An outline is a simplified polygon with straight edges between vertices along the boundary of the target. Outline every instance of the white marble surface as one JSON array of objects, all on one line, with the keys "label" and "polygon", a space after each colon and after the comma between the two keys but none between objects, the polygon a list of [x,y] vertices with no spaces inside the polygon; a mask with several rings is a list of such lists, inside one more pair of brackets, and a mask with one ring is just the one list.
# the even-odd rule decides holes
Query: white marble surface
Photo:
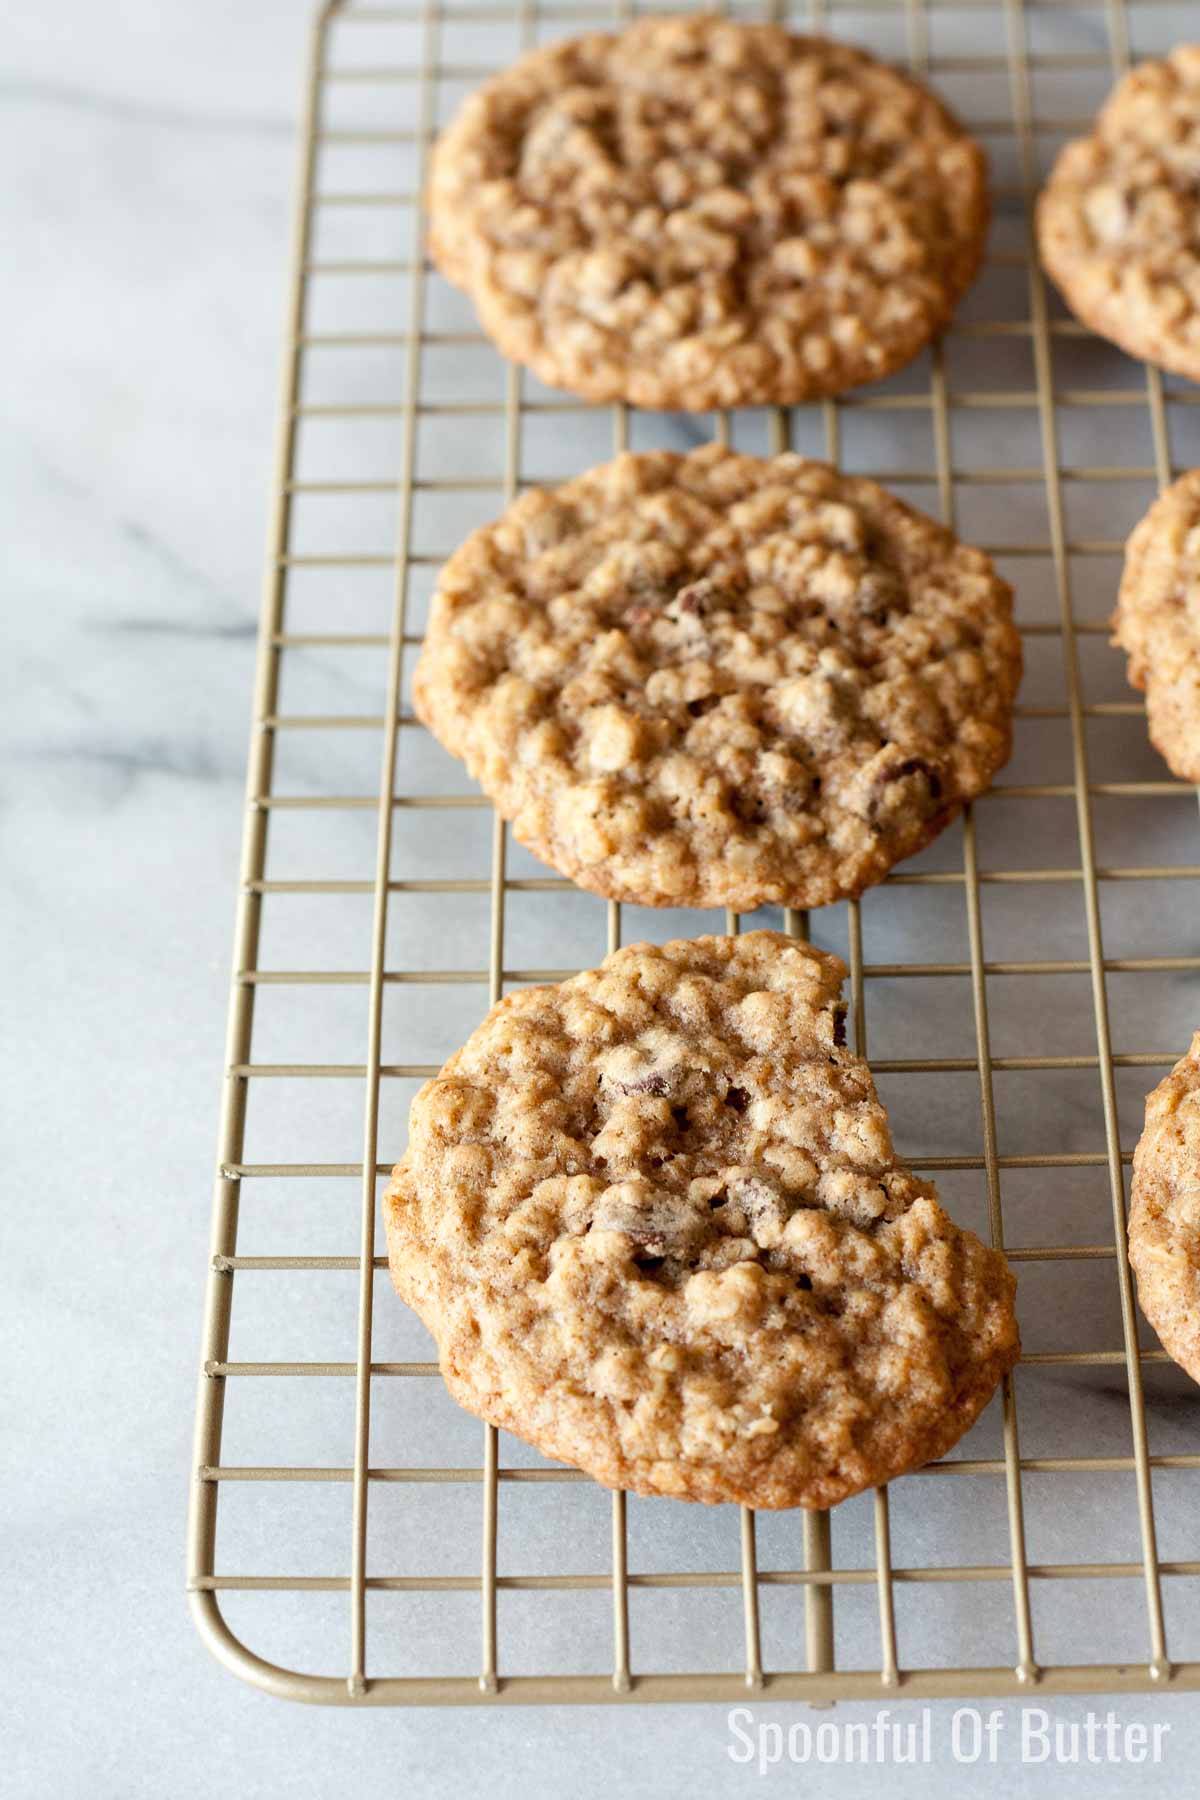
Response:
[{"label": "white marble surface", "polygon": [[[7,1352],[5,1542],[6,1790],[18,1796],[367,1793],[737,1793],[758,1778],[727,1760],[724,1709],[350,1714],[291,1708],[240,1685],[208,1658],[183,1605],[183,1525],[260,564],[265,522],[304,0],[123,0],[104,7],[9,0],[0,104],[5,141],[4,478],[7,648],[0,713],[6,1173],[2,1322]],[[339,1572],[349,1551],[344,1491],[321,1489],[312,1505],[276,1487],[271,1512],[241,1516],[229,1500],[225,1549],[267,1571]],[[952,1508],[951,1483],[905,1483],[893,1492],[897,1561],[1005,1560],[1003,1500],[989,1483]],[[1009,1657],[1012,1613],[1002,1584],[899,1591],[902,1660]],[[1137,1555],[1129,1479],[1111,1476],[1071,1492],[1026,1487],[1033,1560]],[[1046,1372],[1021,1393],[1027,1454],[1128,1444],[1121,1381]],[[348,1296],[289,1287],[282,1279],[235,1316],[235,1355],[347,1355]],[[523,1518],[505,1496],[503,1566],[604,1567],[606,1525],[588,1489],[528,1490],[549,1501]],[[1163,1770],[1027,1770],[1035,1794],[1185,1791],[1200,1748],[1195,1699],[1109,1701],[1123,1718],[1172,1724]],[[1034,1592],[1042,1654],[1144,1655],[1138,1583],[1074,1584],[1064,1613]],[[1094,1075],[1054,1090],[1027,1080],[998,1093],[1003,1148],[1097,1145]],[[1004,1188],[1012,1241],[1084,1240],[1106,1229],[1103,1171]],[[359,1094],[266,1100],[252,1121],[262,1156],[356,1154]],[[992,991],[997,1051],[1090,1049],[1087,990],[1019,992]],[[373,1445],[381,1461],[476,1459],[477,1428],[421,1383],[421,1410],[398,1416],[394,1394],[379,1401]],[[964,955],[961,897],[931,888],[909,907],[864,910],[868,957]],[[1196,951],[1194,889],[1105,889],[1105,925],[1114,955],[1153,945]],[[634,1567],[731,1566],[729,1519],[631,1506]],[[1092,1283],[1057,1289],[1026,1273],[1022,1322],[1034,1348],[1077,1341],[1081,1308],[1106,1345],[1120,1343],[1107,1264]],[[476,1528],[445,1489],[435,1505],[402,1517],[376,1502],[374,1549],[389,1568],[420,1551],[459,1573]],[[1197,861],[1195,815],[1171,803],[1097,817],[1105,861]],[[1117,1048],[1173,1047],[1196,1018],[1195,983],[1180,980],[1113,994]],[[266,954],[293,966],[353,966],[362,959],[364,915],[356,902],[331,915],[288,914]],[[1012,817],[1000,802],[979,820],[983,864],[1072,859],[1070,809]],[[346,1654],[344,1599],[274,1624],[230,1607],[250,1641],[338,1667]],[[734,1616],[635,1618],[635,1651],[725,1667],[738,1625]],[[361,1056],[361,990],[347,1008],[264,1015],[263,1031],[311,1059]],[[301,744],[279,782],[297,793],[371,788],[377,744]],[[599,917],[547,908],[510,917],[510,960],[527,964],[603,943]],[[1036,416],[967,412],[955,418],[955,454],[963,462],[1036,462]],[[952,1019],[885,988],[868,1018],[876,1055],[970,1030],[961,1004]],[[393,1025],[432,1058],[479,1012],[478,989],[426,990]],[[297,662],[294,710],[367,711],[378,669]],[[466,905],[412,916],[406,958],[477,964],[480,924]],[[1069,461],[1148,462],[1143,418],[1062,419]],[[978,1143],[978,1095],[963,1088],[951,1116],[923,1091],[900,1133],[915,1153]],[[938,1706],[934,1768],[886,1776],[893,1794],[1006,1791],[1013,1765],[964,1772],[949,1760]],[[545,1625],[515,1605],[502,1616],[502,1666],[570,1651],[591,1613]],[[1197,1448],[1195,1395],[1168,1370],[1147,1378],[1154,1448]],[[1038,491],[1004,487],[986,520],[963,489],[964,525],[1014,541],[1044,532]],[[1079,495],[1078,535],[1116,536],[1146,497],[1136,482]],[[1035,889],[1043,955],[1083,956],[1078,896]],[[353,1249],[353,1204],[332,1187],[296,1225],[306,1248]],[[1070,780],[1063,727],[1023,727],[1014,779]],[[846,460],[878,466],[924,456],[897,413],[870,439],[847,426]],[[1029,900],[986,890],[989,954],[1028,953]],[[378,1626],[378,1662],[419,1658],[430,1614],[415,1605]],[[1194,1495],[1163,1482],[1164,1556],[1196,1557]],[[228,1461],[279,1425],[266,1392],[230,1403]],[[845,1589],[837,1599],[841,1660],[871,1659],[872,1613]],[[1094,741],[1095,768],[1158,775],[1135,729]],[[343,1422],[313,1402],[301,1461],[346,1461]],[[870,1558],[869,1510],[852,1502],[835,1520],[835,1556],[848,1567]],[[1170,1587],[1168,1619],[1181,1654],[1200,1655],[1195,1582]],[[244,1219],[244,1249],[279,1250],[289,1220],[277,1194]],[[385,358],[328,373],[339,392],[395,392],[396,363]],[[346,874],[369,873],[369,819],[320,841]],[[1085,344],[1062,379],[1082,386],[1129,379],[1120,360]],[[961,385],[1026,386],[1017,351],[999,343]],[[1122,698],[1120,673],[1098,644],[1085,647],[1089,698]],[[879,1774],[843,1766],[808,1782],[838,1800],[875,1790]],[[764,1521],[763,1564],[795,1562],[796,1521]],[[798,1613],[764,1605],[769,1647],[795,1659]],[[1022,564],[1024,617],[1054,615],[1044,568]],[[1037,647],[1025,699],[1061,698],[1061,669]],[[1080,570],[1079,613],[1103,616],[1113,571]],[[432,370],[444,397],[490,378],[466,358]],[[462,782],[446,761],[408,744],[412,781]],[[434,831],[410,853],[443,871],[464,840]],[[381,1341],[403,1356],[418,1340],[381,1299]],[[548,474],[554,444],[531,427],[526,472]],[[1138,1071],[1120,1092],[1127,1142],[1146,1077]],[[947,1184],[963,1214],[983,1219],[978,1183]],[[385,1105],[385,1156],[402,1134],[402,1092]],[[977,318],[1004,316],[1001,280],[971,305]],[[1175,418],[1177,460],[1196,460],[1190,417]],[[961,867],[961,836],[949,833],[929,866]],[[331,598],[340,617],[377,604],[348,587]],[[280,833],[280,854],[299,872],[309,840]],[[1092,18],[1069,21],[1073,47],[1100,42]],[[362,533],[361,517],[326,514],[322,532]],[[471,519],[444,514],[426,523],[440,542]],[[472,437],[471,466],[492,466],[501,448]],[[564,449],[575,465],[608,447],[576,437]],[[769,1779],[774,1792],[806,1779],[786,1768]],[[819,928],[836,945],[845,921],[833,912]],[[875,1707],[839,1707],[838,1719],[872,1718]],[[997,1442],[993,1417],[970,1450]]]}]

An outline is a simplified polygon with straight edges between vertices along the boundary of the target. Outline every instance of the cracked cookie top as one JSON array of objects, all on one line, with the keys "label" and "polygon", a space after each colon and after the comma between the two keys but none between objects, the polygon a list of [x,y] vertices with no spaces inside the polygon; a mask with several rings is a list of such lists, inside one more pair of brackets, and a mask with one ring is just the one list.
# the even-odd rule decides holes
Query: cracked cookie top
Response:
[{"label": "cracked cookie top", "polygon": [[1200,46],[1180,46],[1163,60],[1143,62],[1122,79],[1099,114],[1092,133],[1068,144],[1059,155],[1037,206],[1037,232],[1042,262],[1078,318],[1131,353],[1196,380],[1200,379],[1200,208]]},{"label": "cracked cookie top", "polygon": [[699,1500],[822,1507],[943,1453],[969,1426],[1018,1352],[1011,1277],[1003,1258],[946,1217],[932,1188],[898,1163],[868,1067],[845,1047],[840,960],[774,932],[630,946],[562,985],[521,990],[504,999],[412,1104],[409,1146],[384,1199],[394,1283],[433,1333],[449,1388],[465,1406],[611,1485]]},{"label": "cracked cookie top", "polygon": [[1146,693],[1148,727],[1151,740],[1177,777],[1200,784],[1200,469],[1182,476],[1160,496],[1129,537],[1115,617],[1113,643],[1127,651],[1129,682]]},{"label": "cracked cookie top", "polygon": [[1144,1130],[1135,1152],[1128,1236],[1130,1261],[1136,1273],[1139,1303],[1171,1357],[1200,1383],[1200,1032],[1196,1033],[1188,1052],[1147,1098]]},{"label": "cracked cookie top", "polygon": [[711,446],[692,453],[627,454],[553,491],[532,491],[467,541],[443,569],[413,687],[415,710],[446,747],[463,758],[528,848],[581,885],[611,898],[650,905],[810,907],[858,893],[931,840],[966,800],[983,790],[1010,752],[1012,703],[1022,667],[1009,590],[986,557],[872,483],[790,455],[762,461]]},{"label": "cracked cookie top", "polygon": [[901,73],[844,44],[791,35],[780,27],[703,17],[640,20],[617,35],[593,34],[532,52],[473,94],[436,146],[430,188],[431,250],[446,277],[467,291],[500,351],[548,381],[594,399],[684,409],[802,401],[881,377],[906,362],[944,325],[978,268],[989,216],[984,155],[934,97]]}]

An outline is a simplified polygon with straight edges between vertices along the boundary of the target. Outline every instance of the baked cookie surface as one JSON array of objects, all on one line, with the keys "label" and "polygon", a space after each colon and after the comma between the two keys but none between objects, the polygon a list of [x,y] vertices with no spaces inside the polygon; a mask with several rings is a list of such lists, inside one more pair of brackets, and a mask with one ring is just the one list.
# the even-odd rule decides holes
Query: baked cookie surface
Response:
[{"label": "baked cookie surface", "polygon": [[709,16],[641,20],[617,35],[593,34],[532,52],[471,95],[434,150],[429,194],[432,255],[445,276],[472,296],[483,326],[505,356],[532,368],[542,380],[596,400],[685,409],[804,401],[878,378],[910,360],[945,324],[980,265],[989,213],[984,154],[933,96],[901,73],[848,46]]},{"label": "baked cookie surface", "polygon": [[857,893],[929,842],[1007,759],[1021,655],[1008,589],[986,557],[872,483],[790,455],[760,461],[710,446],[692,453],[627,454],[553,491],[528,492],[493,525],[476,532],[443,569],[412,690],[417,714],[482,784],[526,847],[582,886],[611,898],[649,905],[814,906]]},{"label": "baked cookie surface", "polygon": [[1200,46],[1182,46],[1162,60],[1144,62],[1123,78],[1099,113],[1092,133],[1068,144],[1059,155],[1037,205],[1037,235],[1042,262],[1074,313],[1087,325],[1131,354],[1200,381],[1200,216],[1195,197],[1200,175]]},{"label": "baked cookie surface", "polygon": [[444,1380],[463,1406],[611,1486],[708,1502],[822,1508],[943,1454],[969,1427],[1019,1352],[1006,1260],[946,1217],[932,1188],[898,1164],[868,1067],[843,1047],[840,961],[772,931],[744,935],[631,946],[562,985],[519,990],[503,1000],[413,1102],[409,1144],[383,1202],[394,1285],[436,1337]]},{"label": "baked cookie surface", "polygon": [[1146,694],[1149,736],[1174,773],[1182,779],[1200,783],[1200,469],[1184,475],[1160,496],[1129,537],[1114,623],[1113,643],[1127,651],[1129,681]]},{"label": "baked cookie surface", "polygon": [[1128,1235],[1130,1261],[1136,1273],[1139,1303],[1172,1358],[1200,1382],[1200,1032],[1196,1033],[1188,1052],[1147,1099],[1144,1131],[1135,1150]]}]

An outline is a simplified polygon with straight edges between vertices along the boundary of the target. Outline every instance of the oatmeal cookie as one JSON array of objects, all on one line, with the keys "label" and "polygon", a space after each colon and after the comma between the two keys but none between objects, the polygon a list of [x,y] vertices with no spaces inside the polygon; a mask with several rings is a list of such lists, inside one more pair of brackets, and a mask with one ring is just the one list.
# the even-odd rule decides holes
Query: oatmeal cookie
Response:
[{"label": "oatmeal cookie", "polygon": [[1002,1256],[950,1221],[929,1185],[898,1164],[868,1066],[844,1047],[841,961],[772,931],[628,947],[564,984],[520,990],[505,998],[413,1102],[408,1151],[394,1172],[384,1205],[393,1282],[434,1335],[449,1391],[467,1408],[613,1487],[700,1501],[823,1508],[940,1456],[969,1428],[1018,1354],[1013,1278]]},{"label": "oatmeal cookie", "polygon": [[872,483],[790,454],[763,461],[710,446],[692,453],[627,454],[553,491],[528,492],[493,525],[476,532],[443,569],[413,687],[415,711],[450,751],[463,758],[527,847],[582,886],[609,897],[647,905],[814,906],[856,894],[934,838],[966,800],[982,791],[1010,752],[1011,710],[1022,662],[1009,591],[986,557]]},{"label": "oatmeal cookie", "polygon": [[1114,623],[1113,643],[1127,652],[1129,680],[1137,689],[1145,690],[1150,738],[1177,777],[1200,784],[1200,470],[1193,470],[1174,483],[1155,503],[1129,537]]},{"label": "oatmeal cookie", "polygon": [[643,19],[618,34],[593,34],[531,52],[471,96],[435,148],[429,193],[431,254],[447,278],[467,292],[498,349],[548,382],[595,400],[684,409],[805,401],[881,377],[909,361],[944,327],[980,265],[989,216],[985,155],[935,98],[912,80],[848,45],[791,35],[780,27],[701,17]]},{"label": "oatmeal cookie", "polygon": [[1200,177],[1200,46],[1182,46],[1162,60],[1144,62],[1122,79],[1097,117],[1092,133],[1068,144],[1058,157],[1037,207],[1037,236],[1043,264],[1078,319],[1128,352],[1195,380],[1200,380],[1200,211],[1195,200]]},{"label": "oatmeal cookie", "polygon": [[1196,1033],[1188,1052],[1147,1099],[1144,1131],[1135,1150],[1128,1235],[1130,1261],[1136,1273],[1139,1303],[1168,1353],[1195,1380],[1200,1381],[1200,1032]]}]

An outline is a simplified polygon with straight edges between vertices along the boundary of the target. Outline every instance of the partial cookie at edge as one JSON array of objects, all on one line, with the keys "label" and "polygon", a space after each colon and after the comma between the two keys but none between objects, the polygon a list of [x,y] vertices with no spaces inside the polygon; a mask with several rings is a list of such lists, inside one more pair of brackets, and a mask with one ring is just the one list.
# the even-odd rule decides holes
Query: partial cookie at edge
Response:
[{"label": "partial cookie at edge", "polygon": [[1200,469],[1182,476],[1161,495],[1130,535],[1115,616],[1113,643],[1128,653],[1128,678],[1134,687],[1145,691],[1149,736],[1174,773],[1184,780],[1200,783]]},{"label": "partial cookie at edge", "polygon": [[1036,226],[1041,261],[1078,319],[1131,354],[1200,381],[1200,212],[1196,204],[1196,185],[1200,177],[1200,46],[1179,46],[1164,59],[1142,62],[1120,81],[1101,110],[1090,133],[1069,143],[1060,153],[1037,203]]},{"label": "partial cookie at edge", "polygon": [[1147,1098],[1144,1130],[1135,1151],[1128,1233],[1130,1262],[1136,1274],[1139,1304],[1173,1360],[1200,1383],[1200,1035],[1197,1031],[1188,1052]]}]

